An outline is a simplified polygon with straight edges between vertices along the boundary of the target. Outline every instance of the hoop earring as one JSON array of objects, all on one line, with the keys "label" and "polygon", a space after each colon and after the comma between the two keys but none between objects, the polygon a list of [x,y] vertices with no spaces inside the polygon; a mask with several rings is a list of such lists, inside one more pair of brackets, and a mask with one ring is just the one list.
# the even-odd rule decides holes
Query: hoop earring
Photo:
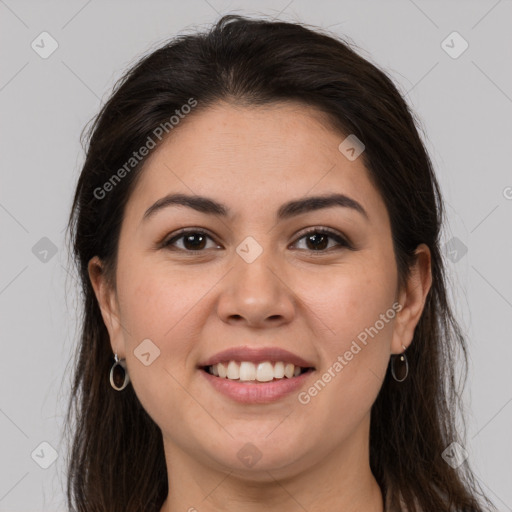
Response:
[{"label": "hoop earring", "polygon": [[408,376],[409,372],[409,367],[407,357],[405,353],[406,347],[402,346],[405,351],[401,354],[391,356],[391,373],[394,380],[398,382],[402,382],[406,380]]},{"label": "hoop earring", "polygon": [[113,388],[118,391],[122,390],[127,386],[130,380],[126,367],[125,359],[119,360],[117,352],[114,357],[115,358],[115,362],[110,371],[110,383]]}]

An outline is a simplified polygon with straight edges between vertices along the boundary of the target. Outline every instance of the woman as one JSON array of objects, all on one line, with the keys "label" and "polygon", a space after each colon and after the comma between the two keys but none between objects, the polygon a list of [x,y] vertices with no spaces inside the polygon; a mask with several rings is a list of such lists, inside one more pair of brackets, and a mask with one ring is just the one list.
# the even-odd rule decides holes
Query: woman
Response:
[{"label": "woman", "polygon": [[464,455],[462,434],[454,429],[460,393],[453,385],[457,349],[466,363],[464,339],[449,306],[439,239],[444,213],[438,182],[407,105],[389,78],[339,39],[299,24],[247,19],[232,15],[223,17],[208,33],[181,36],[145,57],[125,75],[91,127],[86,159],[76,190],[69,226],[85,297],[82,334],[68,418],[76,417],[69,463],[68,498],[70,509],[84,511],[321,511],[483,511],[478,488]]}]

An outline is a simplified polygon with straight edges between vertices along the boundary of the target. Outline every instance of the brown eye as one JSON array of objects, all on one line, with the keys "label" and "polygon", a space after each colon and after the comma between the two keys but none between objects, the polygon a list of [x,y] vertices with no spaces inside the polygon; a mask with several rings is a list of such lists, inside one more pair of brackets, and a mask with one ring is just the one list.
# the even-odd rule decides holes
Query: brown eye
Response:
[{"label": "brown eye", "polygon": [[341,236],[337,233],[326,229],[312,229],[301,236],[298,241],[304,239],[306,242],[306,250],[313,252],[326,252],[328,248],[330,238],[338,243],[334,246],[351,248],[350,244]]},{"label": "brown eye", "polygon": [[[202,252],[206,247],[207,239],[213,240],[212,239],[209,234],[201,230],[186,230],[171,238],[162,244],[162,247],[174,248],[188,252]],[[183,239],[182,247],[176,247],[174,243]]]},{"label": "brown eye", "polygon": [[[310,230],[302,235],[297,242],[304,239],[306,244],[305,251],[321,253],[327,252],[336,247],[352,249],[352,247],[348,241],[336,232],[325,229],[314,228]],[[205,231],[198,229],[188,229],[180,232],[166,241],[162,243],[162,247],[190,253],[201,252],[208,248],[207,243],[208,239],[213,240],[213,238]],[[334,246],[329,246],[329,241],[335,241]],[[175,245],[181,241],[181,246]],[[214,244],[216,248],[220,247]]]}]

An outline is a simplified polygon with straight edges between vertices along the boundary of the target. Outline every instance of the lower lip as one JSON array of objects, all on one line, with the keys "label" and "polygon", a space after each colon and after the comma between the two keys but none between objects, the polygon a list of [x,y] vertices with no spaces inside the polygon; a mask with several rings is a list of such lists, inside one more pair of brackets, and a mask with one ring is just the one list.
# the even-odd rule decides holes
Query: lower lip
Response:
[{"label": "lower lip", "polygon": [[199,370],[216,390],[234,400],[241,403],[267,403],[276,401],[300,389],[308,378],[315,372],[313,371],[308,371],[296,377],[282,379],[263,383],[245,383],[215,376],[201,369]]}]

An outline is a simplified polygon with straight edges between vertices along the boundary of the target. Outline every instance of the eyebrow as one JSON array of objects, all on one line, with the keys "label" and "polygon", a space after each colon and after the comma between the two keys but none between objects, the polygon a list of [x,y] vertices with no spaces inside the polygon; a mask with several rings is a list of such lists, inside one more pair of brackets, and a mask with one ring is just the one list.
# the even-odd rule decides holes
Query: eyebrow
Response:
[{"label": "eyebrow", "polygon": [[[331,195],[314,196],[290,201],[282,205],[279,209],[276,216],[278,220],[284,220],[305,213],[336,206],[340,207],[349,208],[356,211],[369,221],[369,216],[361,204],[355,200],[343,194],[329,194]],[[143,216],[143,221],[147,220],[159,211],[172,206],[184,206],[206,214],[222,217],[227,217],[232,215],[231,209],[213,199],[204,196],[179,194],[169,194],[156,201],[154,204],[147,209]]]}]

